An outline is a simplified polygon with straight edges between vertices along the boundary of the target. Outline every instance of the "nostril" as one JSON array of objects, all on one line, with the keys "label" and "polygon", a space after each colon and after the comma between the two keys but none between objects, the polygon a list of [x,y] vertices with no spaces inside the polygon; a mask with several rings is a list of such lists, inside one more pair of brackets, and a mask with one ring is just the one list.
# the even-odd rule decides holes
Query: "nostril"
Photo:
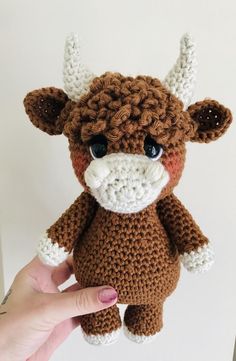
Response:
[{"label": "nostril", "polygon": [[110,170],[105,161],[100,159],[95,159],[97,160],[93,160],[85,171],[84,176],[86,184],[91,188],[95,189],[100,187],[105,178],[110,174]]},{"label": "nostril", "polygon": [[155,181],[159,180],[162,176],[164,168],[161,163],[152,163],[154,164],[150,165],[146,168],[145,175],[146,180],[154,182]]},{"label": "nostril", "polygon": [[115,181],[119,182],[119,178],[115,178]]}]

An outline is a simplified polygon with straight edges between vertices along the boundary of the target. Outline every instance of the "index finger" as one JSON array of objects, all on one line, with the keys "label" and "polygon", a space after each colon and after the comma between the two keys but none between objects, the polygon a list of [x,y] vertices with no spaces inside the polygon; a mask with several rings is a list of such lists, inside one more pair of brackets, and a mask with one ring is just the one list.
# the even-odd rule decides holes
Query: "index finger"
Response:
[{"label": "index finger", "polygon": [[71,275],[74,274],[73,263],[73,256],[69,256],[65,261],[56,268],[53,269],[51,277],[55,284],[58,286],[60,285],[70,278]]}]

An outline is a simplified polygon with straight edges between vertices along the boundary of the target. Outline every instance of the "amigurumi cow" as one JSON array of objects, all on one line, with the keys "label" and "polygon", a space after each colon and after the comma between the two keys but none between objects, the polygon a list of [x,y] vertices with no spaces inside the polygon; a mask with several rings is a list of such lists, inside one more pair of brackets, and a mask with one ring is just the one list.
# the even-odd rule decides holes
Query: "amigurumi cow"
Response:
[{"label": "amigurumi cow", "polygon": [[[71,158],[75,173],[84,190],[76,200],[48,230],[39,242],[38,255],[43,262],[55,266],[65,260],[73,250],[75,277],[82,287],[97,286],[109,284],[118,291],[118,303],[128,304],[124,317],[125,334],[132,340],[139,343],[152,340],[162,327],[162,315],[163,303],[176,287],[180,272],[180,260],[189,271],[202,272],[207,271],[213,262],[213,254],[208,241],[189,213],[172,192],[179,181],[184,167],[187,141],[208,143],[219,138],[230,125],[232,118],[230,110],[214,100],[206,99],[189,106],[194,86],[196,70],[195,45],[189,35],[184,35],[181,41],[180,55],[176,63],[163,82],[149,76],[124,76],[119,73],[108,72],[98,77],[89,72],[81,62],[77,36],[71,34],[66,41],[64,71],[65,92],[54,87],[44,88],[30,92],[25,98],[24,103],[27,114],[34,125],[50,135],[64,134],[68,139]],[[118,337],[121,326],[119,308],[115,305],[107,309],[81,317],[81,327],[86,340],[94,344],[106,344],[114,342]]]}]

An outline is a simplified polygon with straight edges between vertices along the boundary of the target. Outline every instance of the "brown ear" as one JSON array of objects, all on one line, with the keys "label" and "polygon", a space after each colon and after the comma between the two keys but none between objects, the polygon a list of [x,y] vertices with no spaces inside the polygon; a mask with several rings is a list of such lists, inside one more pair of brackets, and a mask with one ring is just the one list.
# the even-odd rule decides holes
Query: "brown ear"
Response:
[{"label": "brown ear", "polygon": [[229,109],[226,108],[215,100],[206,99],[190,106],[187,110],[189,113],[191,118],[197,126],[194,136],[189,140],[197,142],[203,142],[207,143],[211,141],[216,140],[225,133],[230,124],[232,120],[232,115]]},{"label": "brown ear", "polygon": [[50,135],[62,134],[63,129],[66,121],[65,117],[61,117],[61,113],[65,106],[68,101],[68,97],[63,91],[63,90],[52,87],[42,88],[38,90],[35,90],[27,94],[24,100],[25,109],[31,121],[36,127]]}]

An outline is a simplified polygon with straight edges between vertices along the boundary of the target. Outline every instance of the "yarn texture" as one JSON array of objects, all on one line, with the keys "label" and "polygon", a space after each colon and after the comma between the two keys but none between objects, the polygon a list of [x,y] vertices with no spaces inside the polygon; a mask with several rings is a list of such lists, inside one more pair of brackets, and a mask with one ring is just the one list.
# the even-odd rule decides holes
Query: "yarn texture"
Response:
[{"label": "yarn texture", "polygon": [[[66,41],[64,71],[65,90],[50,87],[32,91],[24,99],[25,110],[34,126],[50,135],[64,134],[68,139],[70,155],[75,174],[84,190],[74,202],[42,236],[38,245],[38,254],[41,261],[52,266],[60,265],[72,251],[76,279],[82,287],[99,286],[107,283],[118,291],[118,303],[127,304],[123,323],[125,335],[136,343],[147,343],[153,341],[163,325],[163,305],[166,299],[175,289],[179,280],[181,264],[190,272],[201,273],[209,270],[214,261],[214,254],[209,241],[186,208],[174,194],[174,190],[180,179],[185,165],[186,145],[188,141],[206,143],[216,140],[226,132],[232,120],[231,111],[218,102],[207,98],[189,106],[195,82],[196,68],[195,44],[188,34],[181,39],[180,55],[176,63],[163,82],[158,79],[147,76],[125,76],[119,73],[107,72],[97,77],[82,64],[77,36],[70,35]],[[80,322],[85,340],[94,345],[108,345],[117,341],[122,325],[118,306],[114,306],[92,314],[81,316]]]}]

